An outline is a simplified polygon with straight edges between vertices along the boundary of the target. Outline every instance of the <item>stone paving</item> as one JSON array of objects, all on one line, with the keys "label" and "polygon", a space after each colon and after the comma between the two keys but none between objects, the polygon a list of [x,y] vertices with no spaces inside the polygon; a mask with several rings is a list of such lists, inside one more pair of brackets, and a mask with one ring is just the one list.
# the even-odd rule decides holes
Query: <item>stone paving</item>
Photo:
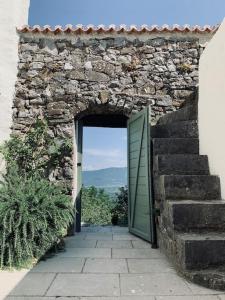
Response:
[{"label": "stone paving", "polygon": [[41,262],[31,270],[26,271],[8,272],[0,272],[0,299],[15,300],[54,300],[58,299],[63,300],[178,300],[225,300],[225,293],[207,289],[201,287],[190,283],[177,275],[173,268],[164,256],[158,249],[151,249],[149,244],[134,236],[128,233],[127,228],[117,227],[96,227],[89,229],[88,227],[83,229],[82,233],[75,236],[66,238],[66,251],[61,253],[45,261]]}]

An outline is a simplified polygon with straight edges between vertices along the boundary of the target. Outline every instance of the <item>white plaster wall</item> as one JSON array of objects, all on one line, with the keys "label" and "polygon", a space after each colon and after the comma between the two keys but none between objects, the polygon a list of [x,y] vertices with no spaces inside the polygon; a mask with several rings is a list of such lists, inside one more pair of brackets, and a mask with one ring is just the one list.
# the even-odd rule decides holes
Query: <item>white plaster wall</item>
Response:
[{"label": "white plaster wall", "polygon": [[28,18],[29,4],[30,0],[0,0],[0,40],[1,44],[0,51],[0,144],[9,137],[12,115],[12,103],[14,95],[14,88],[16,80],[17,73],[18,51],[18,36],[16,31],[16,27],[28,24]]},{"label": "white plaster wall", "polygon": [[222,197],[225,198],[225,19],[207,46],[200,58],[199,75],[199,126],[200,148],[200,154],[208,154],[209,160],[210,170],[212,174],[216,174],[220,176],[222,193]]}]

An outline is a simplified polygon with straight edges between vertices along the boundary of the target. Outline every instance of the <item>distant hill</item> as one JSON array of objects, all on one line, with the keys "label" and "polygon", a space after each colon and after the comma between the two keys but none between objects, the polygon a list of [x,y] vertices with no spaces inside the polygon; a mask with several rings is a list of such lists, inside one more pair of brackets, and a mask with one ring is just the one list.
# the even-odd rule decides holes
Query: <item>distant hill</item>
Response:
[{"label": "distant hill", "polygon": [[110,187],[121,187],[127,185],[127,169],[126,167],[122,168],[118,167],[112,167],[114,168],[109,168],[97,170],[87,171],[83,171],[83,182],[84,186],[93,186],[105,188]]}]

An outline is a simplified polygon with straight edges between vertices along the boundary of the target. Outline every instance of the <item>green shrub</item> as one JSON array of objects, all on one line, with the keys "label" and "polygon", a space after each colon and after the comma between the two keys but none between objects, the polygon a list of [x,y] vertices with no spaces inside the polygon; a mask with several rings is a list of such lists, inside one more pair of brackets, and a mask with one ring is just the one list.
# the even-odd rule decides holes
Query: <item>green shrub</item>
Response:
[{"label": "green shrub", "polygon": [[52,137],[49,132],[49,128],[47,122],[44,120],[37,120],[29,129],[23,136],[12,134],[10,138],[0,149],[7,163],[7,167],[10,167],[11,164],[17,164],[19,172],[22,174],[32,175],[33,172],[37,173],[37,171],[48,177],[51,170],[56,167],[63,167],[62,163],[64,158],[71,155],[72,149],[72,143],[70,139],[66,138],[60,138]]},{"label": "green shrub", "polygon": [[67,195],[63,187],[54,184],[34,173],[31,177],[26,175],[21,176],[17,166],[11,164],[6,176],[5,176],[0,188],[0,264],[1,268],[6,267],[22,267],[34,259],[38,259],[60,238],[65,234],[68,227],[73,221],[73,208],[71,202],[71,197]]},{"label": "green shrub", "polygon": [[37,120],[23,136],[13,135],[10,138],[0,149],[6,161],[6,172],[0,186],[0,267],[20,267],[25,266],[33,260],[37,260],[59,241],[60,238],[65,235],[69,226],[73,221],[74,211],[69,191],[55,182],[51,183],[48,179],[51,170],[58,167],[63,168],[63,158],[71,155],[72,148],[71,141],[63,138],[61,139],[51,136],[51,132],[45,120]]},{"label": "green shrub", "polygon": [[127,225],[128,221],[128,189],[126,185],[125,187],[123,187],[119,188],[119,192],[117,193],[116,194],[115,201],[115,205],[113,209],[112,210],[112,215],[115,223],[117,220],[117,223],[123,225]]},{"label": "green shrub", "polygon": [[98,189],[93,186],[88,188],[84,187],[82,189],[82,222],[90,224],[100,225],[104,225],[111,224],[111,212],[113,205],[113,203],[108,194],[105,193],[104,189]]}]

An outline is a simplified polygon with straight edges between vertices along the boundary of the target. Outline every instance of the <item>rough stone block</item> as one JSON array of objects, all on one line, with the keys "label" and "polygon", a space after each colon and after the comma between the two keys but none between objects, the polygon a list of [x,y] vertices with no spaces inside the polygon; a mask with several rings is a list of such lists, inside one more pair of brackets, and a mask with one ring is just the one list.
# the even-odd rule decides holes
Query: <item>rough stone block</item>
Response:
[{"label": "rough stone block", "polygon": [[225,201],[195,201],[187,200],[185,201],[168,201],[166,205],[165,205],[168,211],[167,220],[170,225],[174,230],[179,231],[185,232],[192,231],[225,231]]},{"label": "rough stone block", "polygon": [[195,138],[154,138],[153,140],[152,138],[153,146],[153,155],[164,154],[198,154],[199,152],[199,140]]},{"label": "rough stone block", "polygon": [[203,269],[214,266],[225,265],[225,234],[218,234],[212,233],[204,234],[181,234],[177,236],[177,256],[176,256],[178,264],[181,264],[182,268],[187,270],[196,269]]},{"label": "rough stone block", "polygon": [[171,174],[178,175],[208,175],[209,173],[208,157],[204,155],[200,156],[199,155],[183,154],[175,154],[171,155],[158,155],[154,157],[153,166],[153,172],[158,175],[173,175]]},{"label": "rough stone block", "polygon": [[189,106],[184,107],[179,110],[175,112],[170,113],[165,115],[159,119],[158,124],[162,125],[163,124],[167,124],[175,122],[185,121],[190,120],[197,120],[197,116],[198,112],[197,110],[197,106],[193,105],[189,105]]},{"label": "rough stone block", "polygon": [[154,138],[198,138],[198,128],[197,121],[193,120],[195,121],[186,121],[171,123],[164,125],[156,125],[152,127],[151,128],[151,137]]},{"label": "rough stone block", "polygon": [[86,79],[90,81],[102,82],[106,82],[109,81],[109,76],[106,75],[106,74],[99,72],[93,71],[90,71],[86,72]]},{"label": "rough stone block", "polygon": [[160,184],[162,196],[163,199],[172,200],[189,200],[187,199],[196,200],[202,200],[221,199],[220,185],[220,181],[218,176],[203,175],[161,175],[160,178]]}]

